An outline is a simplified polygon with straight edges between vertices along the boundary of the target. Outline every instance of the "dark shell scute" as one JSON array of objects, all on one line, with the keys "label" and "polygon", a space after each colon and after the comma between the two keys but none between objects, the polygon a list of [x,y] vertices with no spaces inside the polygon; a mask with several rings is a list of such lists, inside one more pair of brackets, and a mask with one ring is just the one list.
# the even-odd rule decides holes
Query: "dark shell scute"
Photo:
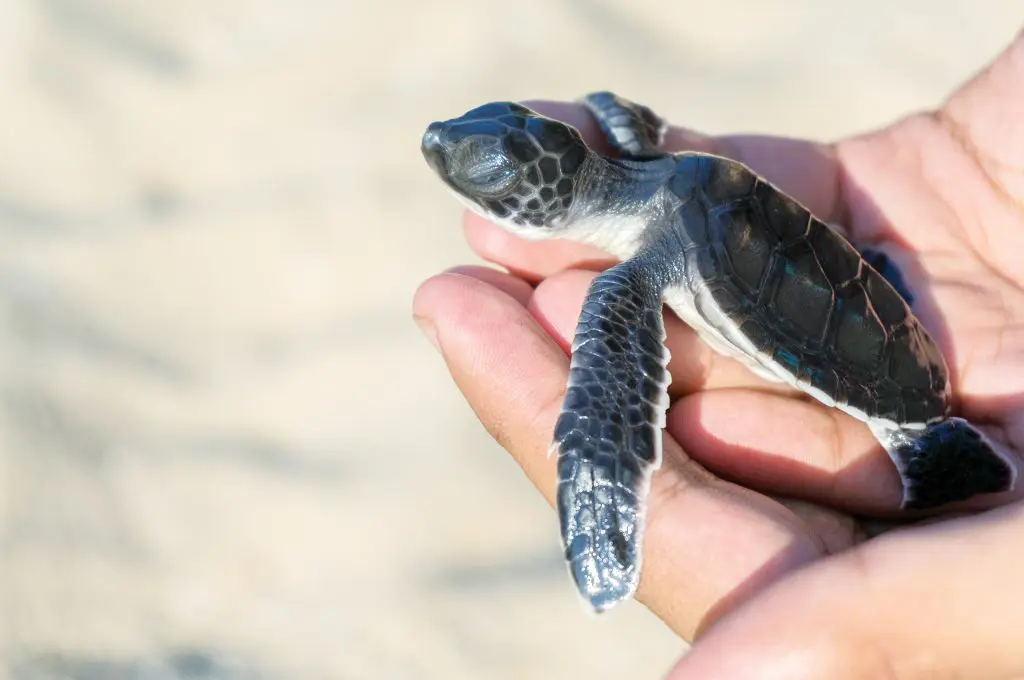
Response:
[{"label": "dark shell scute", "polygon": [[755,189],[755,196],[763,211],[769,226],[776,236],[786,244],[790,244],[803,238],[807,233],[811,217],[809,212],[797,202],[779,191],[772,185],[759,181]]},{"label": "dark shell scute", "polygon": [[687,241],[702,246],[709,244],[708,223],[708,214],[705,208],[696,200],[692,200],[683,204],[679,212],[682,228],[686,233]]},{"label": "dark shell scute", "polygon": [[750,204],[741,205],[718,213],[715,219],[718,227],[721,240],[732,266],[733,274],[746,285],[749,290],[755,293],[760,289],[762,279],[771,259],[777,242],[773,235],[765,231]]},{"label": "dark shell scute", "polygon": [[872,269],[865,268],[863,274],[865,287],[871,299],[872,304],[880,320],[889,328],[901,323],[907,318],[909,311],[907,305],[904,300],[899,294],[879,273]]},{"label": "dark shell scute", "polygon": [[797,353],[785,348],[777,348],[773,355],[773,360],[777,363],[785,368],[789,372],[795,375],[799,374],[801,363],[800,357]]},{"label": "dark shell scute", "polygon": [[824,339],[834,302],[833,290],[813,251],[806,243],[788,250],[784,256],[781,276],[774,295],[774,304],[781,318],[787,321],[805,335],[819,343]]},{"label": "dark shell scute", "polygon": [[703,166],[707,164],[704,156],[700,154],[688,153],[681,155],[675,167],[675,171],[671,180],[670,188],[681,197],[685,197],[689,195],[693,188],[701,179]]},{"label": "dark shell scute", "polygon": [[932,366],[935,362],[927,346],[927,342],[918,324],[914,322],[894,333],[889,362],[889,375],[897,384],[906,389],[926,391],[932,389]]},{"label": "dark shell scute", "polygon": [[756,176],[741,164],[731,160],[716,158],[705,158],[704,162],[707,168],[702,187],[706,199],[712,205],[725,205],[732,202],[747,198],[752,194],[757,180]]},{"label": "dark shell scute", "polygon": [[860,277],[862,258],[856,250],[847,240],[817,220],[812,220],[807,236],[807,240],[814,249],[823,270],[833,285],[837,287]]},{"label": "dark shell scute", "polygon": [[[911,312],[899,294],[840,233],[814,217],[800,204],[771,185],[755,179],[744,167],[710,157],[681,155],[669,187],[679,197],[678,230],[685,249],[685,278],[690,282],[696,313],[717,328],[723,318],[736,325],[750,348],[828,403],[831,400],[864,412],[868,418],[882,418],[896,423],[921,422],[943,415],[949,404],[948,372],[938,348]],[[736,326],[721,327],[723,333],[736,333]]]},{"label": "dark shell scute", "polygon": [[839,289],[838,293],[840,297],[837,303],[837,318],[835,338],[835,348],[841,356],[856,366],[866,369],[875,369],[881,360],[886,341],[886,333],[875,313],[862,286],[858,282]]},{"label": "dark shell scute", "polygon": [[[936,393],[948,393],[950,389],[948,370],[941,356],[936,359],[931,359],[930,371],[932,378],[932,391]],[[934,345],[931,346],[934,351]]]},{"label": "dark shell scute", "polygon": [[843,383],[846,403],[865,412],[874,412],[876,408],[876,398],[873,392],[868,385],[862,380],[851,376],[847,376]]},{"label": "dark shell scute", "polygon": [[901,423],[907,422],[905,416],[904,399],[900,393],[889,390],[887,394],[883,396],[880,394],[877,400],[874,414],[879,418],[890,420],[894,422]]},{"label": "dark shell scute", "polygon": [[748,319],[741,324],[740,332],[747,338],[758,351],[766,353],[771,353],[773,349],[772,335],[757,321],[752,319]]},{"label": "dark shell scute", "polygon": [[949,406],[949,393],[929,391],[921,394],[923,398],[906,400],[905,405],[906,413],[904,422],[924,422],[948,414]]},{"label": "dark shell scute", "polygon": [[837,390],[839,385],[839,381],[835,371],[831,368],[815,364],[807,364],[802,367],[798,377],[814,387],[822,391],[833,398],[838,397]]}]

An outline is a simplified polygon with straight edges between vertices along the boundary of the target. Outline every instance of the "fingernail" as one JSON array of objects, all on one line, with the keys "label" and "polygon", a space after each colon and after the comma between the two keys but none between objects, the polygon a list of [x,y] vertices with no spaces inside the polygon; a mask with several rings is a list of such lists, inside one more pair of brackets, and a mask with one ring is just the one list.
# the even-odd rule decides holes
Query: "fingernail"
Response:
[{"label": "fingernail", "polygon": [[414,319],[421,330],[434,348],[440,353],[441,349],[436,328],[432,320],[422,316],[414,316]]}]

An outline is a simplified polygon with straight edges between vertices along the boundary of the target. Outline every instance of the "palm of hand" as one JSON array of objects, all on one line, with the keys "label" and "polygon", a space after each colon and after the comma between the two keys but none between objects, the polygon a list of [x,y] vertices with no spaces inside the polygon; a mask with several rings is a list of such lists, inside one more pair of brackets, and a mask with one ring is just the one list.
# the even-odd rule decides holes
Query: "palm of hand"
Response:
[{"label": "palm of hand", "polygon": [[[780,387],[765,384],[731,361],[711,354],[678,320],[667,319],[674,400],[667,417],[664,463],[653,484],[639,598],[688,640],[789,572],[827,556],[825,568],[803,573],[796,594],[827,599],[857,588],[889,562],[894,543],[925,553],[942,531],[961,531],[955,523],[894,532],[870,543],[853,515],[893,515],[900,497],[898,479],[887,458],[860,423]],[[959,410],[1018,460],[1024,450],[1024,252],[1024,132],[1012,126],[1024,117],[1024,98],[1005,96],[998,111],[990,105],[1001,70],[1016,68],[1012,52],[985,75],[958,92],[940,113],[912,117],[882,131],[826,147],[803,142],[763,138],[708,139],[675,129],[666,146],[711,151],[741,159],[828,221],[843,224],[856,245],[882,247],[900,268],[916,297],[915,311],[941,346],[949,364]],[[554,497],[552,463],[543,458],[565,382],[567,361],[547,337],[567,348],[585,288],[594,274],[571,267],[602,260],[599,254],[571,245],[525,244],[471,217],[466,232],[475,250],[536,285],[535,290],[513,276],[473,269],[431,280],[417,294],[416,312],[433,326],[455,379],[486,426],[516,458],[550,501]],[[579,109],[547,105],[547,113],[575,122],[593,140]],[[965,508],[996,506],[1020,495],[973,499]],[[796,606],[793,589],[784,585],[769,593]],[[916,568],[899,562],[892,572]]]},{"label": "palm of hand", "polygon": [[[1024,184],[1012,187],[1013,168],[1024,168],[1024,135],[1015,130],[1015,139],[1004,139],[1000,153],[1011,161],[995,160],[971,140],[968,128],[982,121],[960,120],[948,109],[939,114],[916,115],[882,131],[837,144],[834,149],[834,185],[801,198],[811,205],[822,206],[826,218],[844,226],[854,243],[883,248],[899,267],[917,296],[914,311],[940,343],[949,364],[959,413],[982,427],[988,436],[1019,461],[1024,453],[1024,254],[1020,245],[1024,227]],[[695,632],[715,621],[718,609],[725,612],[783,571],[855,546],[865,538],[853,516],[833,510],[838,507],[865,514],[888,514],[897,503],[898,488],[887,460],[847,416],[808,403],[802,395],[788,393],[796,402],[785,406],[777,399],[775,386],[757,385],[749,395],[689,395],[674,403],[668,419],[671,452],[666,458],[659,502],[667,507],[651,513],[672,539],[689,513],[672,511],[673,499],[692,485],[687,480],[692,474],[676,440],[687,442],[687,452],[713,470],[753,488],[812,499],[818,503],[769,503],[767,498],[758,499],[762,514],[794,521],[793,539],[768,570],[758,573],[712,607]],[[802,461],[826,468],[832,477],[809,481],[792,469],[794,434],[784,423],[788,415],[814,433],[808,439]],[[706,409],[725,409],[724,399],[743,397],[744,402],[731,407],[742,416],[725,416],[719,434],[733,428],[732,438],[700,431],[698,402],[707,402]],[[764,145],[760,152],[769,152],[775,141],[746,139],[726,143],[724,148],[742,157],[744,142]],[[1006,503],[1007,496],[976,500],[962,507],[973,509]],[[966,109],[975,102],[954,100]],[[777,440],[773,432],[781,427],[784,431]],[[809,146],[798,151],[818,152]],[[760,435],[760,446],[751,444]]]}]

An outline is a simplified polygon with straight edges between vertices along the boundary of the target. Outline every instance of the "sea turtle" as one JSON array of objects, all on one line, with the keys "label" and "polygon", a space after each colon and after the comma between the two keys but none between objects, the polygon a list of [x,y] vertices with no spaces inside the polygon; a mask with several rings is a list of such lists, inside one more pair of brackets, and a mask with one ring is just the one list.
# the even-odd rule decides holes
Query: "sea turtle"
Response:
[{"label": "sea turtle", "polygon": [[[431,123],[422,139],[422,153],[443,181],[476,212],[526,239],[561,238],[596,244],[622,261],[594,278],[582,307],[573,341],[567,391],[552,439],[558,455],[558,508],[563,549],[579,591],[597,612],[633,596],[639,579],[645,502],[651,475],[659,466],[669,378],[662,315],[662,301],[717,351],[738,359],[767,380],[785,382],[865,423],[890,456],[902,478],[904,508],[928,508],[980,494],[1012,490],[1016,476],[1015,465],[968,422],[952,415],[947,363],[899,291],[839,232],[741,163],[707,153],[666,153],[659,150],[667,124],[648,108],[604,91],[581,99],[615,151],[614,158],[589,149],[576,129],[513,102],[489,103],[448,121]],[[898,270],[877,253],[871,256],[899,287]]]}]

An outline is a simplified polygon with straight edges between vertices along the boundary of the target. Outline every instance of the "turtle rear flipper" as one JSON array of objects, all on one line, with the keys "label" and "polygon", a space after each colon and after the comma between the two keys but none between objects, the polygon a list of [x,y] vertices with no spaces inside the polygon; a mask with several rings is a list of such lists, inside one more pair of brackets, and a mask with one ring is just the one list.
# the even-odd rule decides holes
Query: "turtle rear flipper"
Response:
[{"label": "turtle rear flipper", "polygon": [[895,429],[867,423],[889,454],[898,469],[904,489],[902,508],[926,509],[969,498],[977,494],[1006,492],[1014,488],[1017,471],[1016,466],[1008,456],[1002,454],[980,432],[964,419],[953,417],[928,425],[924,431],[904,428]]},{"label": "turtle rear flipper", "polygon": [[650,478],[661,462],[662,433],[668,401],[668,351],[664,346],[661,290],[630,260],[599,275],[593,282],[584,301],[573,344],[567,393],[556,425],[554,447],[558,453],[558,484],[557,503],[565,555],[580,593],[599,613],[634,594],[640,576],[644,514]]},{"label": "turtle rear flipper", "polygon": [[906,302],[909,306],[913,306],[914,298],[900,270],[888,255],[882,251],[869,247],[863,247],[858,249],[865,261],[881,274]]}]

